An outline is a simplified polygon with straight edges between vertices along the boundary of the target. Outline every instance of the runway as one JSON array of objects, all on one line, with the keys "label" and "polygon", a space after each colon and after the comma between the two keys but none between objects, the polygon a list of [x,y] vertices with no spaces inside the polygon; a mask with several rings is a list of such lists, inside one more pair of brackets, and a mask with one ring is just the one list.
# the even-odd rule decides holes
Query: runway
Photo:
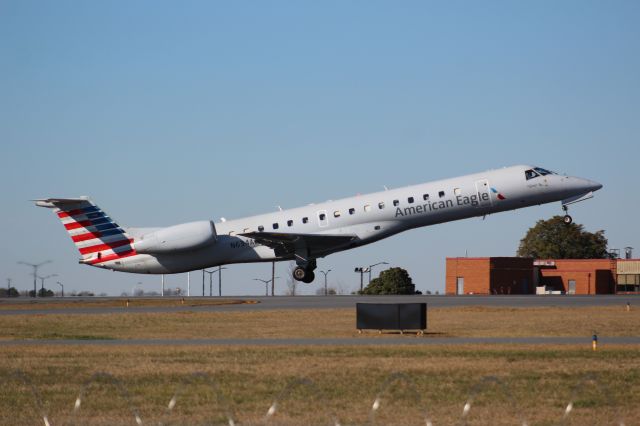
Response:
[{"label": "runway", "polygon": [[[0,315],[92,314],[123,313],[146,313],[199,312],[253,311],[299,309],[324,309],[355,308],[356,303],[391,303],[426,302],[429,308],[438,307],[480,306],[501,307],[562,307],[625,306],[628,302],[633,306],[640,306],[640,295],[607,295],[589,296],[563,295],[487,296],[481,295],[459,296],[436,296],[432,295],[422,296],[361,296],[349,295],[347,296],[288,296],[262,297],[242,296],[221,298],[249,302],[242,304],[190,306],[189,301],[221,300],[216,297],[197,297],[185,298],[187,304],[181,305],[176,302],[175,306],[124,307],[125,298],[83,298],[13,299],[10,303],[23,303],[29,306],[21,309],[3,309],[0,304]],[[72,302],[93,302],[98,300],[110,300],[122,302],[122,307],[102,307],[98,306],[68,307],[53,308],[44,306],[39,308],[39,304],[51,304]],[[135,298],[130,298],[132,305],[135,305]],[[165,301],[172,298],[157,298]],[[173,297],[177,302],[180,298]]]}]

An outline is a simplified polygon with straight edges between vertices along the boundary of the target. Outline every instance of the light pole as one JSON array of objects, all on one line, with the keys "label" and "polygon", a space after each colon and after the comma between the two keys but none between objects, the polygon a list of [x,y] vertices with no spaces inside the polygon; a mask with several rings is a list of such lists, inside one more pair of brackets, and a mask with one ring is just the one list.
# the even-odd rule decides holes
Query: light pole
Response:
[{"label": "light pole", "polygon": [[61,297],[64,297],[64,285],[60,282],[58,281],[57,283],[60,287],[61,285]]},{"label": "light pole", "polygon": [[266,280],[261,279],[257,278],[254,278],[254,280],[262,282],[265,284],[265,294],[268,298],[269,295],[268,286],[275,278],[281,278],[279,277],[273,277],[272,279]]},{"label": "light pole", "polygon": [[358,267],[356,267],[353,272],[360,273],[360,292],[364,291],[363,290],[363,274],[366,272],[368,272],[368,268]]},{"label": "light pole", "polygon": [[11,283],[12,279],[11,278],[7,278],[7,297],[10,297],[10,293]]},{"label": "light pole", "polygon": [[383,261],[369,266],[368,268],[369,278],[369,285],[371,282],[371,271],[374,266],[383,265],[388,265],[388,263]]},{"label": "light pole", "polygon": [[322,270],[320,272],[324,274],[324,295],[327,296],[327,276],[332,270],[330,269],[326,271]]},{"label": "light pole", "polygon": [[222,296],[222,270],[224,269],[228,269],[223,266],[218,266],[218,269],[214,269],[213,271],[203,271],[210,275],[209,276],[209,296],[213,296],[213,274],[218,273],[218,296]]},{"label": "light pole", "polygon": [[42,293],[41,297],[44,297],[44,281],[49,278],[55,277],[59,276],[56,274],[51,274],[43,277],[39,276],[38,277],[41,281],[41,293]]},{"label": "light pole", "polygon": [[48,263],[52,263],[51,259],[37,264],[34,264],[22,261],[17,262],[18,264],[22,264],[33,267],[33,273],[32,271],[34,282],[34,296],[32,297],[37,297],[37,280],[36,282],[38,270],[39,267]]},{"label": "light pole", "polygon": [[[212,275],[216,272],[218,271],[214,270],[212,271],[204,270],[203,271],[209,274],[210,293],[210,297],[211,296],[212,290]],[[205,296],[205,292],[204,281],[203,284],[203,296]]]},{"label": "light pole", "polygon": [[[221,296],[221,287],[222,289],[221,280],[221,271],[224,269],[228,269],[228,268],[220,266],[217,269],[212,272],[218,272],[219,282],[219,296]],[[211,280],[210,283],[210,296],[212,296],[212,289]]]}]

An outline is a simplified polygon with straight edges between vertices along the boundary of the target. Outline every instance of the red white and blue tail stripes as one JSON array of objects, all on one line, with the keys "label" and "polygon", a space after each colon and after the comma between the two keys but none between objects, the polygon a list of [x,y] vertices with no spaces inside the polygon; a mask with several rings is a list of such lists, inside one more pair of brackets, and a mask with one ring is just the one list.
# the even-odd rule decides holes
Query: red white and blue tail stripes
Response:
[{"label": "red white and blue tail stripes", "polygon": [[39,206],[52,208],[63,224],[82,256],[81,262],[93,265],[134,255],[136,250],[132,247],[133,239],[96,205],[89,200],[84,198],[75,199],[52,199],[36,200],[36,204]]}]

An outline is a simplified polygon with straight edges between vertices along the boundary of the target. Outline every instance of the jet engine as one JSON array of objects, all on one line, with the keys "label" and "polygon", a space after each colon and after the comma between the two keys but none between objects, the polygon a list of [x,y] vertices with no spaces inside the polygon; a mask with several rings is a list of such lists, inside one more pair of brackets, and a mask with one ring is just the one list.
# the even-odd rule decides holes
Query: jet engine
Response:
[{"label": "jet engine", "polygon": [[173,252],[192,250],[197,249],[216,242],[217,236],[214,223],[210,221],[199,221],[176,225],[160,229],[145,235],[135,240],[134,247],[137,252],[143,254],[165,254]]}]

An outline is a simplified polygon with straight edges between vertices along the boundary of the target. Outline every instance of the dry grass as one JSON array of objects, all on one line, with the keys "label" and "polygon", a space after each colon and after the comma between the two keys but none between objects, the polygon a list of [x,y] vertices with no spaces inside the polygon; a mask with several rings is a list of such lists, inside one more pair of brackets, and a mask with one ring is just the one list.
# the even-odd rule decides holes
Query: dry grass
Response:
[{"label": "dry grass", "polygon": [[[352,309],[332,309],[327,310],[294,310],[238,312],[209,312],[141,313],[75,315],[22,315],[1,317],[0,339],[147,339],[176,338],[187,339],[228,338],[305,338],[356,337],[355,314]],[[589,336],[595,331],[601,336],[635,336],[640,328],[640,310],[636,309],[629,312],[622,308],[612,307],[568,308],[561,307],[527,308],[458,307],[454,308],[433,308],[428,311],[428,335],[423,338],[452,336],[471,337]],[[409,338],[411,337],[385,333],[382,337]],[[376,337],[378,333],[368,333],[367,337]]]},{"label": "dry grass", "polygon": [[[261,423],[274,398],[294,380],[303,377],[310,379],[314,386],[299,386],[281,401],[273,424],[329,424],[330,414],[335,414],[344,425],[367,424],[372,402],[392,373],[401,373],[413,383],[396,382],[383,392],[381,408],[376,419],[376,424],[421,424],[421,411],[426,408],[435,425],[456,424],[469,394],[485,376],[497,376],[503,385],[489,384],[481,388],[470,413],[470,424],[518,424],[518,419],[524,417],[532,424],[556,424],[575,388],[587,374],[597,376],[598,386],[588,382],[582,386],[570,424],[603,424],[616,421],[621,413],[628,425],[638,424],[640,412],[636,396],[640,390],[640,360],[638,348],[621,347],[592,352],[583,348],[514,346],[410,347],[225,347],[42,347],[0,348],[0,377],[17,368],[27,371],[42,393],[46,409],[54,425],[67,423],[76,397],[85,381],[98,370],[108,372],[123,383],[146,424],[157,424],[165,413],[166,405],[182,381],[196,371],[205,372],[216,382],[223,396],[230,404],[236,420],[243,424]],[[127,404],[108,381],[99,380],[88,389],[76,420],[82,424],[133,424],[127,410]],[[212,388],[197,380],[194,385],[183,389],[171,419],[178,424],[197,424],[212,419],[222,424],[223,414]],[[37,416],[31,398],[19,381],[10,379],[0,387],[0,424],[37,424]]]}]

